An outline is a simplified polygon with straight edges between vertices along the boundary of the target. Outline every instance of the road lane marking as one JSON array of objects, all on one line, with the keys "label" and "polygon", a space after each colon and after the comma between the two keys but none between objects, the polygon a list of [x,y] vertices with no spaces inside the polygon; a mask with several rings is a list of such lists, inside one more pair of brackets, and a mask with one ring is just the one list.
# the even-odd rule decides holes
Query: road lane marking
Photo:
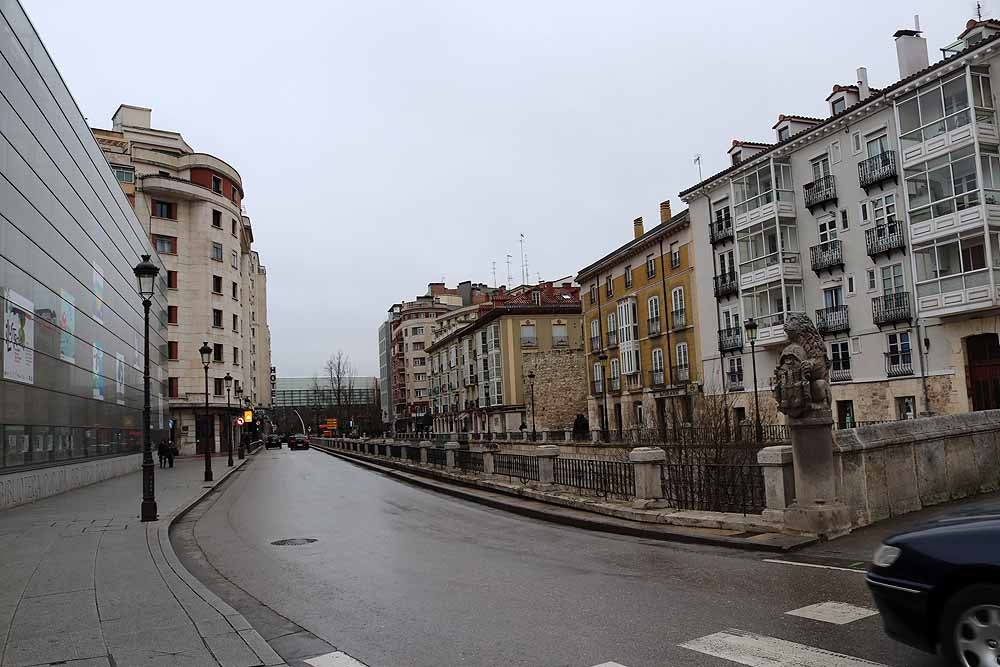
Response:
[{"label": "road lane marking", "polygon": [[828,601],[785,612],[786,614],[820,621],[837,625],[845,625],[866,618],[877,615],[877,611],[841,602]]},{"label": "road lane marking", "polygon": [[779,639],[732,629],[681,644],[680,647],[752,667],[775,667],[785,665],[795,665],[801,667],[888,667],[881,664],[858,658]]},{"label": "road lane marking", "polygon": [[367,667],[367,666],[346,654],[340,651],[336,651],[305,660],[304,662],[314,667]]},{"label": "road lane marking", "polygon": [[597,665],[592,666],[594,667],[627,667],[624,665],[619,664],[621,663],[612,662],[607,662]]},{"label": "road lane marking", "polygon": [[867,574],[866,570],[848,568],[836,566],[802,562],[790,561],[778,559],[763,559],[763,562],[813,568],[850,572],[862,574]]}]

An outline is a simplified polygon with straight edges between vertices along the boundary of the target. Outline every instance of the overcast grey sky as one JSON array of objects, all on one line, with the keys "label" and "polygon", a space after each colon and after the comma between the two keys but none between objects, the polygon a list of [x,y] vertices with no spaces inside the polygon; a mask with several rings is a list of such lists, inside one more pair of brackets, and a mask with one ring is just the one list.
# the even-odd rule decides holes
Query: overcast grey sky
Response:
[{"label": "overcast grey sky", "polygon": [[90,124],[105,128],[120,102],[153,108],[153,127],[179,131],[196,150],[214,154],[235,166],[243,177],[257,248],[268,270],[273,361],[282,376],[312,375],[337,348],[347,351],[362,374],[378,375],[377,329],[391,303],[423,293],[431,280],[492,282],[491,261],[496,261],[498,280],[506,283],[505,254],[514,254],[512,273],[520,276],[518,234],[523,231],[532,279],[567,276],[628,239],[635,215],[655,223],[660,200],[671,199],[675,213],[684,207],[676,193],[698,181],[692,155],[703,153],[705,176],[723,168],[732,137],[770,141],[777,114],[826,115],[825,99],[834,83],[854,83],[856,66],[865,65],[876,88],[898,79],[892,33],[919,12],[934,62],[974,12],[975,2],[963,0],[797,2],[539,1],[476,2],[464,0],[276,2],[180,0],[126,3],[94,0],[21,0]]}]

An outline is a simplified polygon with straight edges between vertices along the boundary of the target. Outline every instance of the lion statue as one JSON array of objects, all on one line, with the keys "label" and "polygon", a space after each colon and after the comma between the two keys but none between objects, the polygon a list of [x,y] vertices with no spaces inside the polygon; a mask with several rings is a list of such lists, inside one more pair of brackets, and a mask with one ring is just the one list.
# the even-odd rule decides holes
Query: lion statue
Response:
[{"label": "lion statue", "polygon": [[829,379],[830,361],[827,355],[824,342],[816,327],[806,314],[797,313],[787,316],[784,326],[789,341],[779,357],[779,366],[776,370],[776,379],[781,384],[789,384],[789,380],[793,377],[801,378],[802,394],[806,394],[805,385],[808,384],[808,394],[790,403],[791,394],[787,391],[790,387],[776,386],[776,396],[780,396],[779,403],[791,407],[796,404],[794,412],[803,413],[819,410],[828,410],[832,403]]}]

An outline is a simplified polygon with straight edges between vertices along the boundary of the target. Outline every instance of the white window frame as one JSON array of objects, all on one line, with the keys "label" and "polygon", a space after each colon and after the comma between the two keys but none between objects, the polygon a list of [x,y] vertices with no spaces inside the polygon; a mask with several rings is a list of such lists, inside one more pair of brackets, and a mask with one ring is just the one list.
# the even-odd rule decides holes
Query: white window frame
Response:
[{"label": "white window frame", "polygon": [[689,350],[687,342],[681,342],[676,344],[676,348],[675,348],[677,364],[678,369],[685,368],[689,369],[690,365]]},{"label": "white window frame", "polygon": [[661,318],[658,295],[653,295],[647,301],[647,311],[648,319],[656,318],[659,319]]},{"label": "white window frame", "polygon": [[857,155],[862,153],[864,144],[861,139],[861,131],[855,131],[852,135],[852,146],[853,154]]}]

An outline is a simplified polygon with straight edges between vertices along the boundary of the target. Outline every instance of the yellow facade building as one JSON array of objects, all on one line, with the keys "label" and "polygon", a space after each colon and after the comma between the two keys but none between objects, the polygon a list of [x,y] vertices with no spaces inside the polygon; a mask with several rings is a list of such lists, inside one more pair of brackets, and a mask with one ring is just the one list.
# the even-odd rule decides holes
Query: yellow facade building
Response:
[{"label": "yellow facade building", "polygon": [[641,217],[633,222],[634,239],[578,272],[577,279],[582,291],[589,385],[588,408],[591,429],[616,439],[637,439],[643,432],[665,434],[666,430],[691,421],[695,397],[701,393],[703,379],[697,311],[697,286],[687,210],[672,216],[669,201],[660,204],[660,224],[645,232]]}]

